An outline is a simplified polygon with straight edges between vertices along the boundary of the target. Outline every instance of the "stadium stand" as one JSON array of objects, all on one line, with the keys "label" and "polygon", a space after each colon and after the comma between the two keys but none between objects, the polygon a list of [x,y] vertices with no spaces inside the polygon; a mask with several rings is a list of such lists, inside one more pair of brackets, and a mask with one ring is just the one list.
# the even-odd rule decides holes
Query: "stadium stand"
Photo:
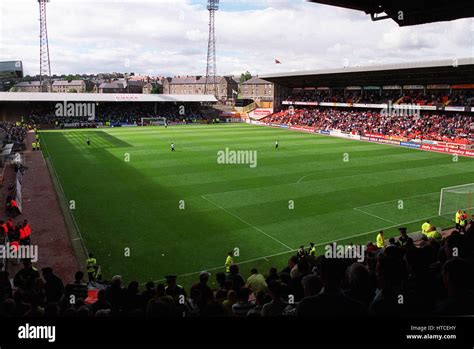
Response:
[{"label": "stadium stand", "polygon": [[[51,268],[43,268],[40,273],[28,260],[23,261],[23,267],[13,276],[4,270],[0,271],[0,316],[4,318],[20,317],[53,319],[57,318],[118,317],[149,318],[196,317],[265,317],[286,316],[309,317],[368,316],[378,317],[391,316],[439,316],[472,314],[474,310],[473,262],[474,258],[474,223],[471,219],[465,233],[455,231],[441,239],[424,239],[416,244],[410,239],[403,245],[393,240],[382,249],[374,249],[370,242],[363,262],[352,259],[331,258],[321,255],[313,255],[307,250],[301,250],[289,258],[287,266],[280,266],[280,272],[272,267],[266,275],[261,274],[254,268],[246,278],[240,274],[238,264],[232,264],[229,274],[224,273],[224,267],[213,276],[203,271],[188,292],[177,283],[177,277],[168,276],[165,283],[148,282],[141,293],[138,281],[130,281],[127,285],[120,275],[114,276],[110,282],[96,283],[94,288],[86,282],[82,271],[76,272],[71,283],[66,283],[57,276]],[[213,289],[210,285],[210,277],[215,277],[217,287]],[[403,306],[399,305],[400,294],[404,300]],[[75,303],[68,302],[71,296],[75,297]],[[180,302],[181,296],[185,296],[185,302]]]},{"label": "stadium stand", "polygon": [[288,109],[268,116],[261,121],[272,124],[284,124],[294,126],[307,126],[323,130],[338,130],[359,135],[372,134],[405,137],[409,139],[422,138],[464,144],[468,144],[472,138],[471,125],[473,121],[471,116],[463,114],[422,113],[421,115],[409,115],[397,117],[392,117],[377,111],[362,111],[328,108],[302,108],[298,109]]},{"label": "stadium stand", "polygon": [[64,126],[83,127],[95,127],[104,123],[118,124],[141,125],[141,118],[146,118],[165,117],[169,123],[183,122],[188,123],[196,122],[199,120],[211,121],[215,115],[207,109],[202,107],[197,103],[188,103],[184,105],[184,114],[180,111],[181,105],[160,103],[156,106],[152,103],[100,103],[95,108],[95,118],[89,121],[82,116],[57,116],[55,112],[55,103],[46,103],[38,103],[31,107],[26,117],[26,121],[32,124],[47,126]]},{"label": "stadium stand", "polygon": [[327,102],[350,103],[384,103],[391,101],[395,104],[402,104],[435,105],[470,106],[474,106],[474,96],[472,90],[454,90],[451,92],[444,90],[427,90],[425,94],[422,90],[411,90],[403,92],[400,90],[387,90],[380,93],[379,90],[363,90],[352,91],[341,89],[334,90],[329,95],[329,89],[323,90],[318,90],[314,89],[308,90],[302,90],[297,89],[288,96],[287,100],[297,102]]},{"label": "stadium stand", "polygon": [[[472,314],[474,310],[474,222],[472,218],[465,229],[446,232],[440,238],[404,239],[390,239],[383,248],[377,248],[374,243],[368,241],[362,262],[359,258],[329,258],[324,253],[323,246],[303,248],[290,254],[287,265],[275,265],[264,274],[254,268],[249,275],[241,275],[237,259],[226,274],[224,266],[213,275],[205,271],[196,275],[195,283],[187,290],[178,284],[179,277],[168,275],[165,282],[148,281],[142,289],[137,280],[123,280],[119,274],[108,280],[86,281],[87,274],[80,270],[70,275],[70,280],[58,276],[55,269],[46,266],[39,270],[28,260],[23,260],[16,272],[0,262],[0,317],[5,319],[18,318],[33,319],[84,318],[176,318],[180,317],[199,318],[222,317],[319,317],[324,318],[364,316],[378,317],[393,316],[439,316]],[[6,222],[0,222],[2,242],[15,242],[19,245],[28,245],[35,236],[27,222],[15,225],[5,218]],[[0,128],[3,138],[23,144],[29,127],[3,124]],[[401,294],[404,300],[403,306],[398,305]],[[346,247],[358,247],[349,243]],[[76,302],[70,302],[72,295]],[[25,236],[25,226],[29,232]]]}]

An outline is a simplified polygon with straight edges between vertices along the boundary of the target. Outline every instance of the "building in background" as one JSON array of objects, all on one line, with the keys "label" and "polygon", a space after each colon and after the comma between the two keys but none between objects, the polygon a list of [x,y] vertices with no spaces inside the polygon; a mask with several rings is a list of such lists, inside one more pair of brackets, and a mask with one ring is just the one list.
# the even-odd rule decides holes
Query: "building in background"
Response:
[{"label": "building in background", "polygon": [[145,81],[137,80],[119,79],[121,80],[117,80],[109,82],[104,82],[99,85],[96,90],[99,93],[121,93],[140,94],[144,93],[144,87],[149,83]]},{"label": "building in background", "polygon": [[75,93],[73,92],[79,93],[86,92],[86,82],[83,80],[57,80],[53,82],[52,87],[52,92],[65,93]]},{"label": "building in background", "polygon": [[240,86],[240,97],[243,99],[251,99],[258,103],[259,102],[273,102],[273,83],[270,82],[255,76],[244,82]]},{"label": "building in background", "polygon": [[27,81],[23,82],[20,82],[15,85],[12,89],[13,92],[47,92],[47,86],[44,82],[40,84],[40,81]]},{"label": "building in background", "polygon": [[[187,94],[200,95],[204,94],[205,88],[205,76],[188,76],[182,77],[178,76],[173,78],[169,77],[163,80],[163,94]],[[220,102],[228,102],[233,100],[238,90],[238,82],[233,76],[219,76],[217,79],[217,90],[216,92],[212,86],[208,93],[209,94],[214,94]]]}]

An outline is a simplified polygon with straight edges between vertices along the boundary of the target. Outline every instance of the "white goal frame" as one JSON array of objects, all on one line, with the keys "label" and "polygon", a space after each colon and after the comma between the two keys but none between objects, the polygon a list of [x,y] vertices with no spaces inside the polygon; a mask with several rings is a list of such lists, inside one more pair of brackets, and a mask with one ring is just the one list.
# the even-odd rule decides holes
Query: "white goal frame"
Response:
[{"label": "white goal frame", "polygon": [[[470,186],[473,188],[473,190],[466,193],[468,197],[468,203],[467,201],[468,206],[467,208],[469,211],[472,206],[472,194],[474,194],[474,187],[474,183],[469,183],[461,185],[447,187],[441,188],[440,195],[439,207],[438,216],[442,216],[442,208],[444,192],[453,189]],[[457,209],[466,209],[461,207]],[[451,213],[455,213],[456,211],[452,212],[448,212]]]},{"label": "white goal frame", "polygon": [[166,125],[167,122],[165,117],[142,117],[141,120],[141,126],[144,126],[144,122],[145,120],[149,120],[153,122],[155,121],[158,122],[159,125]]}]

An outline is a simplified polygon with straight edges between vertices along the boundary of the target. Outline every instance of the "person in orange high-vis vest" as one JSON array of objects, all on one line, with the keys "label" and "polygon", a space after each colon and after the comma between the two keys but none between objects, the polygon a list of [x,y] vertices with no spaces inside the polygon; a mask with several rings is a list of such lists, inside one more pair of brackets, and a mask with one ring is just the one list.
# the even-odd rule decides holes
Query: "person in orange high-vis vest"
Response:
[{"label": "person in orange high-vis vest", "polygon": [[8,230],[12,230],[14,226],[13,221],[11,218],[8,218],[6,223],[7,227]]},{"label": "person in orange high-vis vest", "polygon": [[17,203],[15,199],[12,199],[10,203],[11,206],[10,207],[12,216],[14,217],[19,214],[19,208]]},{"label": "person in orange high-vis vest", "polygon": [[8,233],[8,227],[6,223],[2,220],[0,222],[0,232],[3,233],[3,237],[6,237]]},{"label": "person in orange high-vis vest", "polygon": [[[25,219],[21,228],[20,229],[20,241],[23,241],[23,244],[30,244],[31,228],[26,219]],[[22,235],[23,233],[23,238],[21,237]]]}]

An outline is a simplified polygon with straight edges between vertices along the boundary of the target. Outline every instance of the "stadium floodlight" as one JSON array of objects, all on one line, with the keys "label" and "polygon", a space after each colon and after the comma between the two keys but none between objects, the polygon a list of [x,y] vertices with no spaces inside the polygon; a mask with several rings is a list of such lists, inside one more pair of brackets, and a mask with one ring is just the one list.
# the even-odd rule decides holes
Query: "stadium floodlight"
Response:
[{"label": "stadium floodlight", "polygon": [[209,12],[209,27],[208,50],[207,55],[206,78],[205,83],[204,94],[213,93],[217,98],[218,94],[217,87],[216,64],[216,50],[215,27],[215,11],[217,11],[219,7],[219,0],[208,0],[207,8]]},{"label": "stadium floodlight", "polygon": [[471,213],[471,209],[473,209],[472,196],[474,193],[474,183],[469,183],[471,184],[467,184],[442,188],[440,195],[439,212],[439,216],[451,216],[447,218],[451,218],[452,215],[459,210],[463,210],[467,212],[469,217]]},{"label": "stadium floodlight", "polygon": [[208,8],[208,10],[212,10],[214,11],[218,10],[219,6],[219,0],[208,0],[207,10]]},{"label": "stadium floodlight", "polygon": [[49,92],[51,88],[51,71],[49,49],[48,36],[47,29],[46,8],[46,4],[50,0],[38,0],[40,13],[40,71],[39,75],[40,83],[40,91],[43,92],[43,84],[46,85],[47,92]]}]

